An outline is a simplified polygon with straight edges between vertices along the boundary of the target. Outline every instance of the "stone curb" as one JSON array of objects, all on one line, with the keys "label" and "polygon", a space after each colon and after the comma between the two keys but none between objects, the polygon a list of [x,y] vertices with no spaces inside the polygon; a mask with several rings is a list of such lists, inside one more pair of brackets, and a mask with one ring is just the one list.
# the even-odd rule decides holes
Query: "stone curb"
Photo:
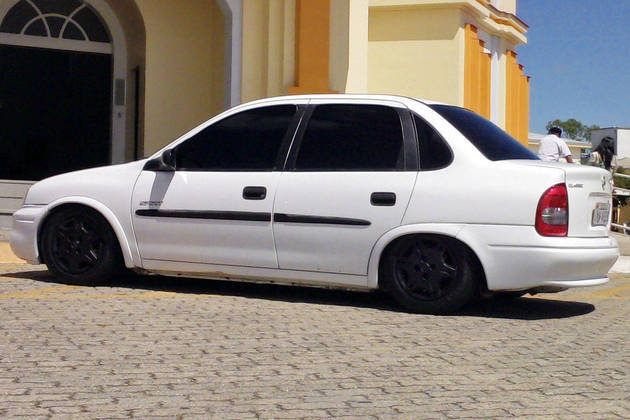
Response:
[{"label": "stone curb", "polygon": [[13,253],[8,242],[0,242],[0,264],[11,263],[13,264],[18,263],[26,263],[26,261],[19,258]]},{"label": "stone curb", "polygon": [[630,274],[630,256],[625,256],[621,255],[618,259],[609,272],[609,273],[622,274]]}]

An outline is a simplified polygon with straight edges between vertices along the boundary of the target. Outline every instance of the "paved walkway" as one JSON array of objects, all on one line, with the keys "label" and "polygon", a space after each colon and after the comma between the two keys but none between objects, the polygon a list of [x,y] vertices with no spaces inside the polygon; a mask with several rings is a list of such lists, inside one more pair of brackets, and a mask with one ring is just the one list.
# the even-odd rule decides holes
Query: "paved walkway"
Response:
[{"label": "paved walkway", "polygon": [[383,295],[155,277],[133,277],[120,279],[110,287],[81,287],[59,284],[39,266],[1,264],[0,270],[0,417],[35,416],[126,418],[130,417],[231,418],[480,418],[517,416],[531,418],[630,418],[630,277],[612,275],[609,285],[514,300],[485,300],[453,316],[413,315],[399,312]]}]

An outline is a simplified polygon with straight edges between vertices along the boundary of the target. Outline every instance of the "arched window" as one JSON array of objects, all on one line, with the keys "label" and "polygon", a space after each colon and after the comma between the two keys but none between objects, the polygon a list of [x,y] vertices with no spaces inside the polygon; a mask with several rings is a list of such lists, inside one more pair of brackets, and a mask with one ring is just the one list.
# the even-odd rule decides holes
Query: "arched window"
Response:
[{"label": "arched window", "polygon": [[111,43],[111,38],[105,26],[97,14],[81,0],[19,0],[8,12],[0,25],[0,32],[12,34],[17,34],[69,40],[84,41],[104,43]]}]

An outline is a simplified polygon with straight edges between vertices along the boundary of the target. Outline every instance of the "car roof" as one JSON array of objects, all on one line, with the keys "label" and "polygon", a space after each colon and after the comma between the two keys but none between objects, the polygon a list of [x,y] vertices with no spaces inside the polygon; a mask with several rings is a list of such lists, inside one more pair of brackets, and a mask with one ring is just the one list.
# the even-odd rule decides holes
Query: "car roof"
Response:
[{"label": "car roof", "polygon": [[309,94],[305,95],[289,95],[266,98],[253,101],[242,104],[243,105],[250,105],[267,103],[281,101],[285,101],[289,102],[293,101],[314,100],[342,100],[346,99],[361,100],[391,100],[405,103],[414,102],[419,102],[426,105],[443,104],[443,103],[435,101],[398,95],[382,94]]}]

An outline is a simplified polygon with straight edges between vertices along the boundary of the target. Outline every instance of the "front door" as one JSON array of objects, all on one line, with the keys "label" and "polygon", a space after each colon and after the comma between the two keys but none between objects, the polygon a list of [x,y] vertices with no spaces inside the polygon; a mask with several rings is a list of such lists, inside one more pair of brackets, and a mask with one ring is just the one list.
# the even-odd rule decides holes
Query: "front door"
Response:
[{"label": "front door", "polygon": [[171,263],[194,263],[277,268],[271,221],[272,208],[287,148],[298,119],[298,107],[293,104],[252,108],[235,113],[202,129],[171,149],[176,157],[175,171],[167,172],[143,171],[138,180],[132,197],[133,225],[144,268],[160,269]]},{"label": "front door", "polygon": [[52,50],[0,45],[0,179],[38,180],[56,174],[110,163],[111,89],[112,72],[110,55]]},{"label": "front door", "polygon": [[395,103],[340,102],[317,105],[317,101],[312,101],[314,109],[300,142],[292,147],[289,166],[280,179],[274,210],[274,232],[280,269],[363,275],[367,274],[368,261],[372,248],[381,235],[400,224],[411,195],[417,173],[417,165],[412,161],[415,139],[405,128],[404,120],[409,117],[406,109]]}]

